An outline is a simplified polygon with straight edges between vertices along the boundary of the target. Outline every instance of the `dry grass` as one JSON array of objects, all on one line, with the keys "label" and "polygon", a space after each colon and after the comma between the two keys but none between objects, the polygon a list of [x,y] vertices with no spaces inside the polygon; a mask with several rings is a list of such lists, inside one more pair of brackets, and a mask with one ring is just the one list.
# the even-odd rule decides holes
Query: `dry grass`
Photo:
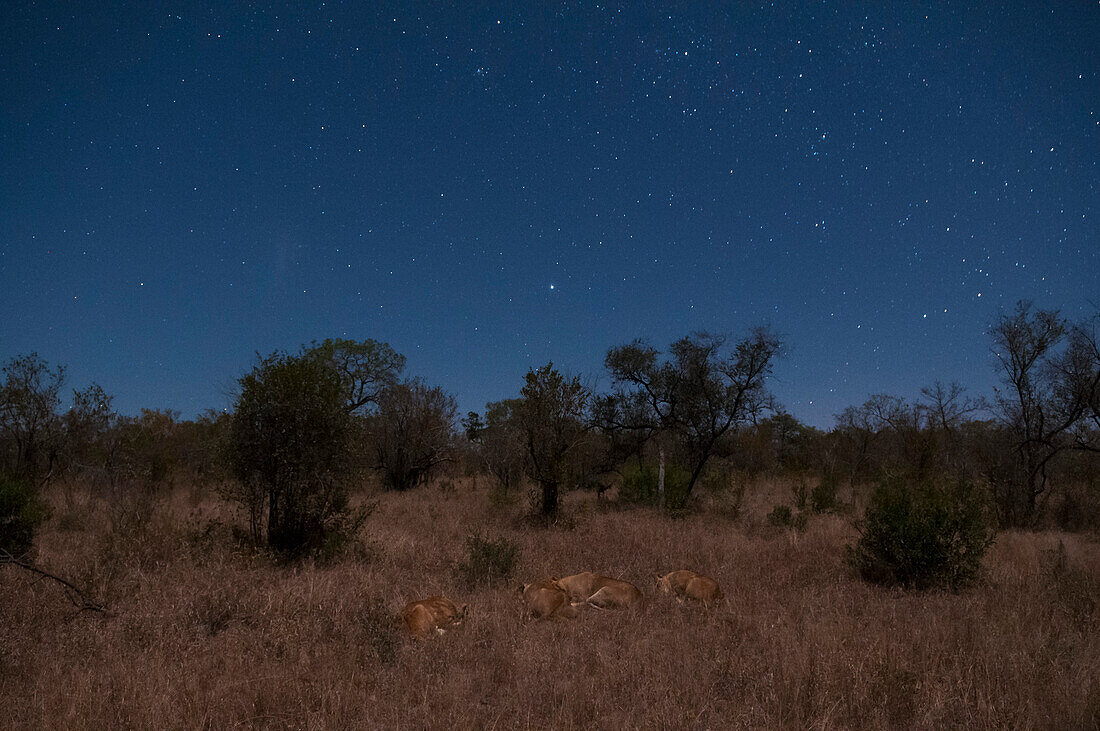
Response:
[{"label": "dry grass", "polygon": [[[491,508],[487,492],[467,487],[382,495],[367,525],[366,548],[328,565],[278,565],[234,542],[229,511],[214,499],[183,491],[154,505],[120,510],[83,497],[60,503],[39,539],[39,563],[82,582],[110,605],[110,616],[76,615],[55,587],[9,568],[0,569],[0,695],[6,723],[16,728],[305,727],[312,728],[723,727],[1090,728],[1100,724],[1100,546],[1084,536],[1049,533],[1003,533],[987,559],[985,580],[966,594],[909,594],[864,585],[845,567],[844,547],[854,535],[847,518],[814,516],[803,534],[764,527],[763,515],[777,502],[791,499],[788,485],[775,482],[750,486],[739,521],[710,511],[670,520],[647,510],[600,510],[588,495],[569,495],[570,529],[533,529],[516,518],[520,507]],[[468,592],[454,565],[463,558],[466,534],[477,529],[515,542],[521,549],[515,582],[590,569],[635,581],[652,600],[642,613],[587,612],[574,622],[525,622],[511,584]],[[405,601],[438,593],[472,606],[468,625],[428,642],[408,640],[394,620]],[[653,594],[653,575],[687,567],[718,578],[729,601],[712,613]]]}]

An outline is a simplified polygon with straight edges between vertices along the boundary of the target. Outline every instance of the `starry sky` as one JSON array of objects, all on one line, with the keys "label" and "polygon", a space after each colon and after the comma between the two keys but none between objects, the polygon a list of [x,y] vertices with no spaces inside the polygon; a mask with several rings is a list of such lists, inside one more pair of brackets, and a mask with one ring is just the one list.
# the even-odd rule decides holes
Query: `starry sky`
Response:
[{"label": "starry sky", "polygon": [[18,3],[5,8],[0,48],[0,360],[31,351],[69,368],[70,385],[102,384],[125,414],[144,407],[177,409],[185,417],[226,405],[235,380],[263,354],[328,337],[383,340],[408,357],[407,372],[456,394],[462,412],[518,393],[526,369],[549,361],[604,388],[606,349],[642,336],[661,346],[696,329],[736,333],[766,323],[789,345],[772,390],[792,415],[827,428],[836,413],[878,391],[911,397],[935,380],[956,381],[986,395],[997,378],[985,331],[999,313],[1025,297],[1075,318],[1094,311],[1100,296],[1100,3],[1047,3],[585,3]]}]

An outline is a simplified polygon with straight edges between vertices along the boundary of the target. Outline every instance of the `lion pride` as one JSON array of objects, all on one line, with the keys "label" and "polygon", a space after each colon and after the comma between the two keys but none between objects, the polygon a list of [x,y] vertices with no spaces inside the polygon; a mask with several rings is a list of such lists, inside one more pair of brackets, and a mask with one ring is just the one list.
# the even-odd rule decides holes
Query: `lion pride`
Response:
[{"label": "lion pride", "polygon": [[577,609],[571,604],[569,595],[556,583],[552,580],[545,580],[519,586],[518,594],[522,596],[529,614],[537,618],[556,618],[571,619],[577,617]]},{"label": "lion pride", "polygon": [[673,594],[680,598],[688,598],[701,602],[708,607],[721,601],[724,595],[718,583],[712,578],[687,570],[677,570],[663,576],[656,574],[656,583],[659,590],[666,594]]},{"label": "lion pride", "polygon": [[410,633],[415,636],[421,637],[429,635],[433,630],[439,634],[443,634],[446,628],[461,625],[469,613],[468,605],[464,604],[460,607],[450,600],[442,596],[434,596],[426,599],[409,602],[402,611],[401,615]]},{"label": "lion pride", "polygon": [[594,607],[606,609],[634,608],[641,604],[643,597],[642,592],[635,586],[628,582],[596,574],[592,572],[581,572],[581,573],[554,580],[569,596],[573,600],[582,601]]}]

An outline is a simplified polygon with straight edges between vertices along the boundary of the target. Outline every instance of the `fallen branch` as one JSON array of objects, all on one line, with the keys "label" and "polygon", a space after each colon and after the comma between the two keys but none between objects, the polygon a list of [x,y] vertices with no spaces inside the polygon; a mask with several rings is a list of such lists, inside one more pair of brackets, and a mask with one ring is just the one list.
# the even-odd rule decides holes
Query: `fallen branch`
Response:
[{"label": "fallen branch", "polygon": [[102,605],[91,600],[83,590],[66,580],[29,563],[17,558],[4,549],[0,549],[0,566],[7,564],[16,566],[36,575],[53,580],[61,585],[66,596],[80,611],[91,611],[105,613],[107,609]]}]

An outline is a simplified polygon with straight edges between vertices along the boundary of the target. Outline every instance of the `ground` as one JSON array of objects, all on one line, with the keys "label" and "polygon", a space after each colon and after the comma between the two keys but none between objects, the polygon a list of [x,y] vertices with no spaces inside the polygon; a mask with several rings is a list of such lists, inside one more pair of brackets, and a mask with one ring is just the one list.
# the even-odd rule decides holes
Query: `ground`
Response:
[{"label": "ground", "polygon": [[[849,514],[813,516],[803,532],[768,526],[763,518],[774,504],[790,499],[789,485],[775,480],[751,484],[740,516],[705,495],[699,510],[681,518],[599,505],[591,493],[568,494],[565,527],[537,528],[521,520],[527,502],[490,500],[484,477],[479,483],[377,495],[360,544],[329,563],[279,564],[234,539],[232,510],[209,492],[187,486],[143,503],[98,500],[79,487],[52,490],[53,515],[39,535],[38,563],[83,585],[110,607],[107,615],[75,612],[57,586],[9,566],[0,568],[0,696],[6,725],[17,728],[205,727],[339,728],[548,727],[1091,728],[1100,722],[1100,544],[1086,534],[1003,532],[988,555],[979,585],[960,593],[910,593],[866,585],[845,564],[845,547],[856,536]],[[649,604],[642,612],[585,612],[577,621],[525,621],[515,589],[521,582],[590,569],[632,581],[645,590]],[[520,557],[511,581],[471,589],[455,568],[474,529],[517,543]],[[404,637],[396,616],[406,601],[436,594],[471,605],[468,624],[424,642]],[[720,581],[728,602],[714,612],[655,593],[654,573],[689,567]]]}]

